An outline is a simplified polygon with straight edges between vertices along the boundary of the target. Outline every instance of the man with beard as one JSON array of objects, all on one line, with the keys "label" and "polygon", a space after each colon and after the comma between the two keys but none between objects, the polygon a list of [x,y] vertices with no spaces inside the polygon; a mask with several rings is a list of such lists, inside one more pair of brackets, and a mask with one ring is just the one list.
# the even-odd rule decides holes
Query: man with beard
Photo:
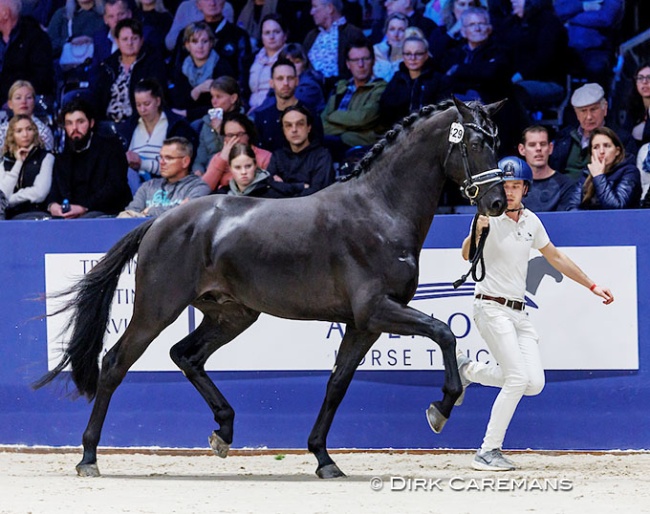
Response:
[{"label": "man with beard", "polygon": [[[280,118],[285,109],[292,106],[308,107],[295,96],[299,78],[295,66],[290,60],[280,58],[272,65],[270,84],[275,96],[268,99],[253,113],[259,141],[259,146],[264,149],[273,152],[283,147],[286,143]],[[323,128],[321,118],[315,118],[312,130],[312,140],[322,140],[323,134]]]},{"label": "man with beard", "polygon": [[127,161],[121,144],[117,138],[107,138],[93,132],[94,120],[90,104],[80,99],[71,101],[62,108],[61,116],[66,134],[65,149],[56,156],[53,173],[52,187],[48,199],[48,210],[53,217],[67,219],[96,217],[116,214],[123,210],[132,198],[131,192],[127,181]]}]

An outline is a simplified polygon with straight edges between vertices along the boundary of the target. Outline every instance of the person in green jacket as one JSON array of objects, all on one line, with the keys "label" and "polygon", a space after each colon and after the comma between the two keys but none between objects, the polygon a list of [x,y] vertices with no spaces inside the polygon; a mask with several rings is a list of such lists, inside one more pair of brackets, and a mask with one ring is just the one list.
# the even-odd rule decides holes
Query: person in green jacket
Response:
[{"label": "person in green jacket", "polygon": [[335,161],[342,162],[346,152],[350,147],[371,145],[377,142],[380,117],[379,101],[387,83],[382,79],[373,77],[374,55],[372,44],[365,38],[352,41],[349,45],[346,53],[347,57],[346,64],[352,75],[351,79],[338,81],[321,116],[325,135],[325,145],[330,149]]}]

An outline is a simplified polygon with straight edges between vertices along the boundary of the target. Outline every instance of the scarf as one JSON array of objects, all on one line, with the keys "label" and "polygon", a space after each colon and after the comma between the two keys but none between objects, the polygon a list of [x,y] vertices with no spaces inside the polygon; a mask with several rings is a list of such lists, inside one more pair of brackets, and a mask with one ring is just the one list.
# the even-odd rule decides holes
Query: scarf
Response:
[{"label": "scarf", "polygon": [[195,65],[191,56],[187,56],[183,62],[182,67],[182,72],[188,79],[190,84],[193,88],[205,81],[212,78],[213,71],[219,60],[218,54],[213,50],[211,50],[207,60],[203,66],[199,67]]}]

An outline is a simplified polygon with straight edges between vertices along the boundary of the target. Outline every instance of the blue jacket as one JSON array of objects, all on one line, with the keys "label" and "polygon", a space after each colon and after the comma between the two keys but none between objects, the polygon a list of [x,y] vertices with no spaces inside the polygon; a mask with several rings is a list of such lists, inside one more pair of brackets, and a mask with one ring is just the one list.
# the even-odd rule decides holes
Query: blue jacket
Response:
[{"label": "blue jacket", "polygon": [[583,0],[555,0],[555,11],[567,28],[570,46],[579,50],[590,49],[612,49],[617,43],[615,37],[624,15],[624,0],[602,0],[600,9],[591,11],[584,11]]},{"label": "blue jacket", "polygon": [[583,186],[589,174],[587,168],[574,187],[569,204],[569,210],[585,210],[638,208],[640,204],[641,190],[641,184],[639,171],[636,166],[634,156],[630,155],[608,173],[592,178],[595,189],[594,195],[586,204],[582,204]]}]

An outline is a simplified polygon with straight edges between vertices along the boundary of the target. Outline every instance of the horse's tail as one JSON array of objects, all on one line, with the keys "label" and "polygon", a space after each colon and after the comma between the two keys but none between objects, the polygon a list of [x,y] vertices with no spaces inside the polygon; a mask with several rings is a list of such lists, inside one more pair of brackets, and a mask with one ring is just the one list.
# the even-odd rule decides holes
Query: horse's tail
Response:
[{"label": "horse's tail", "polygon": [[64,370],[67,365],[71,363],[72,371],[71,376],[80,394],[91,400],[95,397],[99,375],[99,365],[98,358],[103,346],[104,337],[109,318],[112,301],[123,268],[136,254],[144,236],[154,221],[153,219],[140,225],[117,242],[90,272],[69,289],[55,295],[55,298],[75,295],[58,310],[50,315],[55,315],[68,311],[73,311],[64,331],[72,329],[71,339],[59,364],[32,385],[36,389],[49,383]]}]

